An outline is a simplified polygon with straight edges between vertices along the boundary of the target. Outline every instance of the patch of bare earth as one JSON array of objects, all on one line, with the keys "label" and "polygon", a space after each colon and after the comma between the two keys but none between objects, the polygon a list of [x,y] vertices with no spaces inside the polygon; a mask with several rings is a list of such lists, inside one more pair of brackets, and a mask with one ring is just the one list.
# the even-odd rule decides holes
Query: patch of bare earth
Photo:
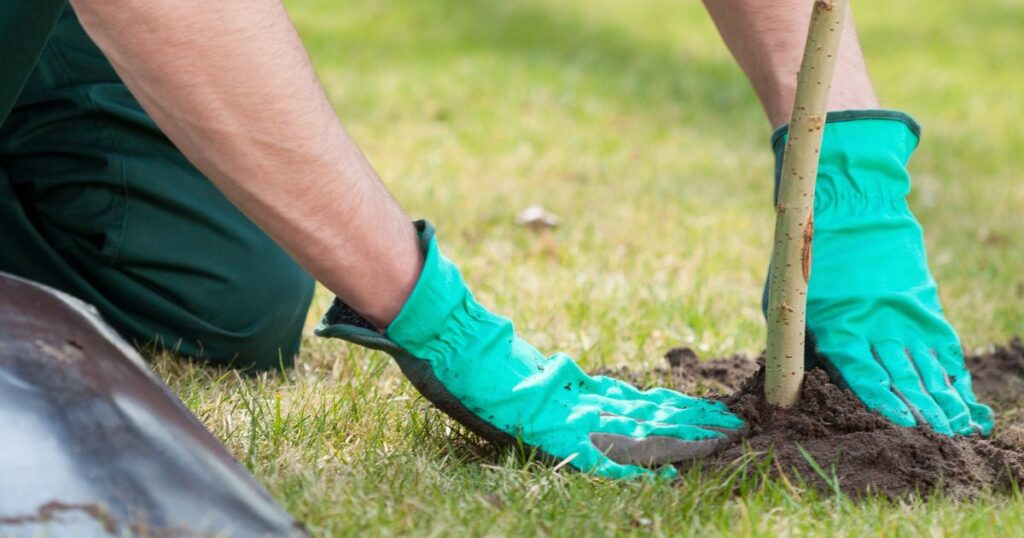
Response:
[{"label": "patch of bare earth", "polygon": [[986,491],[1005,491],[1024,481],[1024,413],[1020,412],[1024,397],[1024,342],[1016,338],[1007,346],[995,346],[991,352],[967,357],[977,397],[997,410],[997,429],[991,438],[950,438],[923,428],[899,428],[867,409],[852,393],[830,382],[824,370],[811,370],[805,379],[800,404],[786,411],[768,405],[763,399],[763,372],[756,360],[739,356],[701,361],[691,349],[674,349],[666,355],[667,366],[646,373],[622,369],[600,372],[634,382],[641,386],[669,386],[688,393],[716,394],[751,425],[750,433],[743,441],[700,462],[703,469],[728,469],[767,458],[774,458],[768,467],[773,477],[806,484],[827,493],[836,482],[845,494],[855,497],[876,493],[895,498],[918,492],[926,496],[939,491],[950,498],[969,498]]}]

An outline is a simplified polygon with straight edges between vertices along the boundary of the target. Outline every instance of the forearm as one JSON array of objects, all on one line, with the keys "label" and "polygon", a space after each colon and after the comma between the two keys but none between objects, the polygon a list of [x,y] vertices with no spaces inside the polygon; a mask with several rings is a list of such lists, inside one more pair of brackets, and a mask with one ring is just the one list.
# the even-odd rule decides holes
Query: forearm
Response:
[{"label": "forearm", "polygon": [[[749,79],[764,108],[773,127],[777,127],[789,121],[796,89],[796,74],[799,68],[810,20],[812,0],[704,0],[705,5],[726,44]],[[854,26],[852,15],[848,14],[840,45],[838,59],[829,101],[829,110],[860,109],[878,108],[878,103],[868,74]]]},{"label": "forearm", "polygon": [[412,225],[339,122],[320,85],[294,29],[279,0],[71,0],[82,24],[107,56],[136,98],[181,151],[254,221],[287,250],[310,273],[378,326],[386,326],[400,309],[416,281],[422,263]]}]

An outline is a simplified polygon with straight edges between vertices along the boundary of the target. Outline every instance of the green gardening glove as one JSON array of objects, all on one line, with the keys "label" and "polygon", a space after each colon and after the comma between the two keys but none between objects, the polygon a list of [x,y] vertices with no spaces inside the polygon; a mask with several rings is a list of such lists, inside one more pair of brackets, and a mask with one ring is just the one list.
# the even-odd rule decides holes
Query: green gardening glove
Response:
[{"label": "green gardening glove", "polygon": [[[906,203],[911,184],[905,166],[918,143],[919,127],[907,114],[890,111],[848,111],[828,114],[816,186],[812,267],[808,292],[807,321],[811,356],[820,358],[834,381],[848,387],[869,407],[901,426],[929,425],[935,431],[948,435],[990,434],[994,425],[992,409],[977,402],[957,334],[944,317],[935,282],[928,269],[922,230]],[[772,141],[778,159],[776,187],[786,138],[786,126],[775,132]]]},{"label": "green gardening glove", "polygon": [[[320,336],[337,337],[391,354],[418,391],[445,413],[491,442],[507,445],[518,445],[557,461],[566,461],[576,469],[614,478],[653,474],[642,466],[654,467],[701,457],[732,443],[744,424],[721,403],[692,398],[664,388],[642,391],[615,379],[587,376],[572,359],[562,353],[547,358],[515,334],[511,321],[490,312],[474,300],[455,265],[439,252],[432,227],[423,221],[416,223],[426,262],[416,287],[396,319],[383,336],[344,303],[337,299],[315,332]],[[660,474],[674,475],[674,468],[664,467]]]}]

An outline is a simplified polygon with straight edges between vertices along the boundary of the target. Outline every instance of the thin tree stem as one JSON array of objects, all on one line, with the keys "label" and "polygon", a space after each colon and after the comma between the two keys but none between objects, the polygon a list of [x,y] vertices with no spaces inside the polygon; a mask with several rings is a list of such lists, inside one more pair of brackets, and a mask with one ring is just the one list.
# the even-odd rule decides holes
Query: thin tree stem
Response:
[{"label": "thin tree stem", "polygon": [[828,101],[847,5],[847,0],[815,0],[813,4],[813,11],[803,57],[798,75],[795,102],[789,126],[788,139],[783,159],[776,218],[775,239],[770,272],[768,309],[768,333],[765,386],[766,398],[770,404],[785,408],[793,406],[798,401],[804,374],[806,304],[812,254],[814,192]]}]

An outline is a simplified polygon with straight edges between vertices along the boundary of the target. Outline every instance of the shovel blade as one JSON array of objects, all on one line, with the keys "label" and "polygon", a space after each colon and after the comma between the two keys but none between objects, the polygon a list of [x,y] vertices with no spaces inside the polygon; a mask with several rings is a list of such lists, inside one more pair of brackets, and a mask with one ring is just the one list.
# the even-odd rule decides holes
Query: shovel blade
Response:
[{"label": "shovel blade", "polygon": [[303,527],[292,519],[148,368],[136,351],[107,326],[91,306],[56,290],[0,272],[0,535],[37,536],[151,535],[156,536],[304,536]]}]

